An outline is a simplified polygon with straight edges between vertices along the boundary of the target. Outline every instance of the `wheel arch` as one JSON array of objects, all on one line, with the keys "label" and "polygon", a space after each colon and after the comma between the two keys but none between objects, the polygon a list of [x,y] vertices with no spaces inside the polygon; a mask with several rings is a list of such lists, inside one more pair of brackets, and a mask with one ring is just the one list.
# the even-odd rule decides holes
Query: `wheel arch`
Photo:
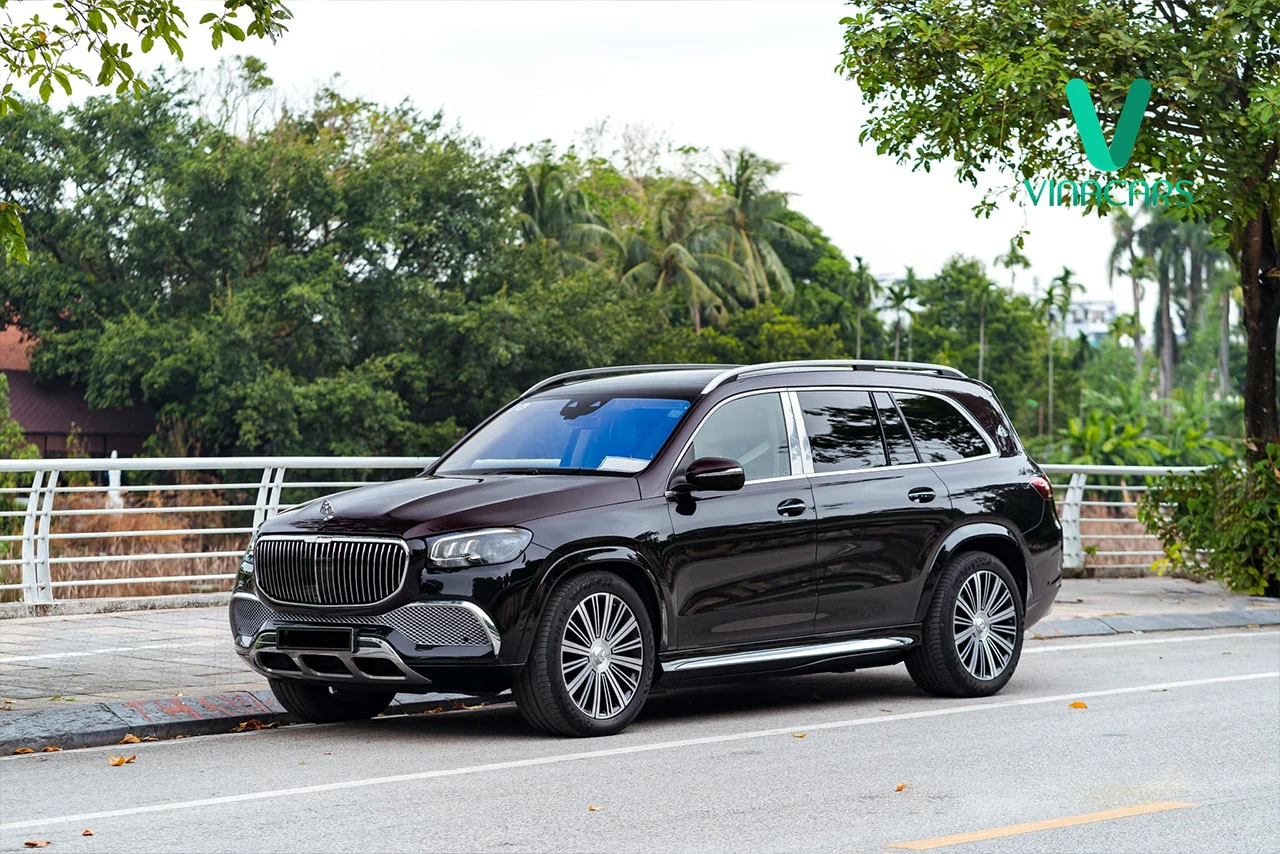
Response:
[{"label": "wheel arch", "polygon": [[656,645],[659,650],[667,648],[669,623],[660,586],[656,576],[641,553],[632,547],[614,545],[588,547],[571,551],[554,557],[540,579],[528,609],[528,623],[518,649],[518,660],[521,664],[527,659],[538,624],[544,616],[547,603],[553,590],[568,578],[590,571],[607,571],[619,576],[634,588],[644,603],[654,630]]},{"label": "wheel arch", "polygon": [[946,535],[934,553],[928,565],[917,608],[916,622],[923,620],[943,569],[952,558],[961,553],[975,551],[987,552],[1002,561],[1013,576],[1018,588],[1024,607],[1028,601],[1030,582],[1026,547],[1014,529],[1000,521],[982,521],[969,523],[955,529]]}]

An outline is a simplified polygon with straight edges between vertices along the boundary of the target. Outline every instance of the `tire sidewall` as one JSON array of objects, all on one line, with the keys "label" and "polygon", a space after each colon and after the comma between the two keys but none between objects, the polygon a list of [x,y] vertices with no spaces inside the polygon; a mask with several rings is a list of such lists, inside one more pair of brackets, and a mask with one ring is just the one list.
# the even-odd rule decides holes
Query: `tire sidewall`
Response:
[{"label": "tire sidewall", "polygon": [[[938,616],[940,625],[934,627],[938,633],[947,666],[956,680],[964,685],[966,696],[983,696],[996,693],[1004,687],[1012,677],[1020,660],[1025,628],[1025,604],[1018,586],[1010,571],[998,558],[986,553],[975,552],[959,556],[953,566],[954,571],[949,573],[940,592],[942,598]],[[972,675],[961,660],[955,639],[954,609],[959,592],[967,580],[980,571],[989,571],[999,577],[1005,585],[1014,603],[1016,615],[1016,627],[1012,657],[1001,674],[993,680],[982,680]]]},{"label": "tire sidewall", "polygon": [[[649,614],[640,595],[624,579],[610,573],[592,572],[568,579],[553,598],[553,607],[547,615],[542,642],[536,645],[533,654],[545,657],[536,664],[545,669],[556,708],[574,730],[584,736],[605,735],[619,732],[635,719],[647,698],[653,678],[656,654],[653,631]],[[587,597],[599,593],[615,594],[630,608],[638,623],[643,646],[644,657],[640,681],[629,703],[617,716],[604,720],[594,719],[579,709],[569,694],[561,669],[561,644],[567,623],[575,608]]]}]

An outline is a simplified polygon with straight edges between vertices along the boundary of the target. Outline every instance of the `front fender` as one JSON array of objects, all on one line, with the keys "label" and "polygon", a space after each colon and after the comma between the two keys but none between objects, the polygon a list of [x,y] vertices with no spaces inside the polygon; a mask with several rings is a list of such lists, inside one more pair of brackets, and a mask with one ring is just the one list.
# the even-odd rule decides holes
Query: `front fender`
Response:
[{"label": "front fender", "polygon": [[1015,551],[1020,558],[1021,566],[1009,566],[1010,571],[1016,575],[1021,574],[1024,588],[1024,606],[1030,586],[1028,575],[1029,552],[1024,541],[1014,528],[999,520],[969,521],[955,528],[945,536],[927,561],[916,613],[916,622],[923,621],[942,571],[952,556],[963,549],[966,544],[978,539],[993,539],[1002,544],[1004,549]]},{"label": "front fender", "polygon": [[656,574],[644,555],[634,547],[618,544],[611,544],[573,548],[560,553],[553,553],[544,560],[544,567],[526,606],[527,626],[519,643],[517,662],[526,662],[538,626],[543,616],[552,591],[560,581],[572,574],[597,568],[625,567],[629,581],[635,585],[641,577],[648,588],[639,590],[642,598],[652,598],[657,604],[658,624],[654,626],[658,650],[666,649],[668,645],[668,632],[671,620],[667,610],[668,597],[663,596]]}]

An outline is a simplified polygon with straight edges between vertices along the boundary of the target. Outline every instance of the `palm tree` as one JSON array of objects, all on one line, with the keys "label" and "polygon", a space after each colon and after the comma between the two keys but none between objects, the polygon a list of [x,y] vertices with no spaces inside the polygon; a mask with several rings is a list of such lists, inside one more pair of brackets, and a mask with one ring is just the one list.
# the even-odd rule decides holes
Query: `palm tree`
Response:
[{"label": "palm tree", "polygon": [[[1112,228],[1115,239],[1108,263],[1108,285],[1112,285],[1114,277],[1117,273],[1130,275],[1135,320],[1140,318],[1140,312],[1142,295],[1142,280],[1147,276],[1147,267],[1143,259],[1138,256],[1135,246],[1138,234],[1134,218],[1122,208],[1115,208],[1112,214]],[[1139,322],[1133,334],[1136,374],[1143,376],[1143,346],[1141,326]]]},{"label": "palm tree", "polygon": [[895,281],[885,291],[886,305],[895,315],[894,329],[895,335],[894,360],[900,360],[900,348],[904,314],[911,314],[909,305],[916,295],[918,281],[912,267],[906,267],[906,278]]},{"label": "palm tree", "polygon": [[587,262],[574,251],[597,249],[616,240],[601,217],[592,211],[588,198],[578,183],[578,176],[571,164],[543,159],[533,164],[520,166],[518,171],[520,196],[516,215],[523,239],[530,244],[544,244],[562,253],[563,259],[579,266]]},{"label": "palm tree", "polygon": [[868,309],[880,291],[880,286],[876,279],[871,275],[867,266],[861,256],[855,256],[856,265],[846,298],[855,308],[856,337],[855,358],[862,359],[862,319],[864,311]]},{"label": "palm tree", "polygon": [[1030,260],[1021,251],[1021,234],[1020,236],[1011,239],[1008,251],[1004,254],[998,256],[994,259],[994,263],[1007,269],[1010,273],[1010,289],[1014,290],[1016,283],[1016,275],[1017,269],[1031,269]]},{"label": "palm tree", "polygon": [[1154,215],[1138,234],[1144,253],[1154,270],[1158,284],[1159,294],[1156,320],[1159,363],[1159,397],[1166,398],[1171,395],[1176,357],[1176,343],[1172,322],[1173,287],[1175,280],[1181,282],[1185,277],[1185,248],[1175,220],[1161,215]]},{"label": "palm tree", "polygon": [[660,292],[669,287],[679,288],[685,294],[695,331],[700,333],[704,311],[719,319],[729,306],[737,307],[732,294],[746,289],[747,274],[740,265],[725,255],[714,225],[706,210],[706,202],[698,186],[682,180],[662,191],[655,201],[647,235],[632,234],[616,241],[622,250],[623,284],[633,288],[646,287]]},{"label": "palm tree", "polygon": [[721,238],[727,246],[726,255],[745,271],[744,290],[739,295],[741,301],[753,306],[770,299],[774,287],[791,293],[793,284],[789,273],[774,249],[774,242],[783,241],[807,247],[809,242],[802,234],[779,220],[787,206],[787,193],[768,189],[767,181],[781,169],[780,165],[743,149],[736,152],[725,151],[723,165],[717,168],[718,188],[722,194],[714,201]]},{"label": "palm tree", "polygon": [[1048,387],[1047,410],[1048,429],[1052,436],[1054,430],[1054,324],[1055,316],[1062,322],[1064,335],[1066,319],[1075,293],[1084,290],[1084,286],[1073,279],[1074,273],[1064,266],[1062,274],[1053,279],[1040,303],[1041,309],[1045,312],[1048,329]]},{"label": "palm tree", "polygon": [[984,274],[979,281],[975,283],[972,294],[973,300],[979,312],[979,356],[977,380],[981,383],[984,379],[986,341],[985,326],[986,315],[991,303],[993,295],[992,283]]}]

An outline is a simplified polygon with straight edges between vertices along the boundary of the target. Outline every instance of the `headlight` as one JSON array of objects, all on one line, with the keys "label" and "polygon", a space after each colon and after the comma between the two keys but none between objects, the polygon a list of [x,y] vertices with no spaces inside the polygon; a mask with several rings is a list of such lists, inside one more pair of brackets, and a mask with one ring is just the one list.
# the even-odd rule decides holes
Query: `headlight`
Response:
[{"label": "headlight", "polygon": [[516,559],[531,542],[532,535],[529,531],[519,528],[493,528],[444,536],[432,542],[429,554],[431,562],[437,566],[450,568],[504,563]]}]

